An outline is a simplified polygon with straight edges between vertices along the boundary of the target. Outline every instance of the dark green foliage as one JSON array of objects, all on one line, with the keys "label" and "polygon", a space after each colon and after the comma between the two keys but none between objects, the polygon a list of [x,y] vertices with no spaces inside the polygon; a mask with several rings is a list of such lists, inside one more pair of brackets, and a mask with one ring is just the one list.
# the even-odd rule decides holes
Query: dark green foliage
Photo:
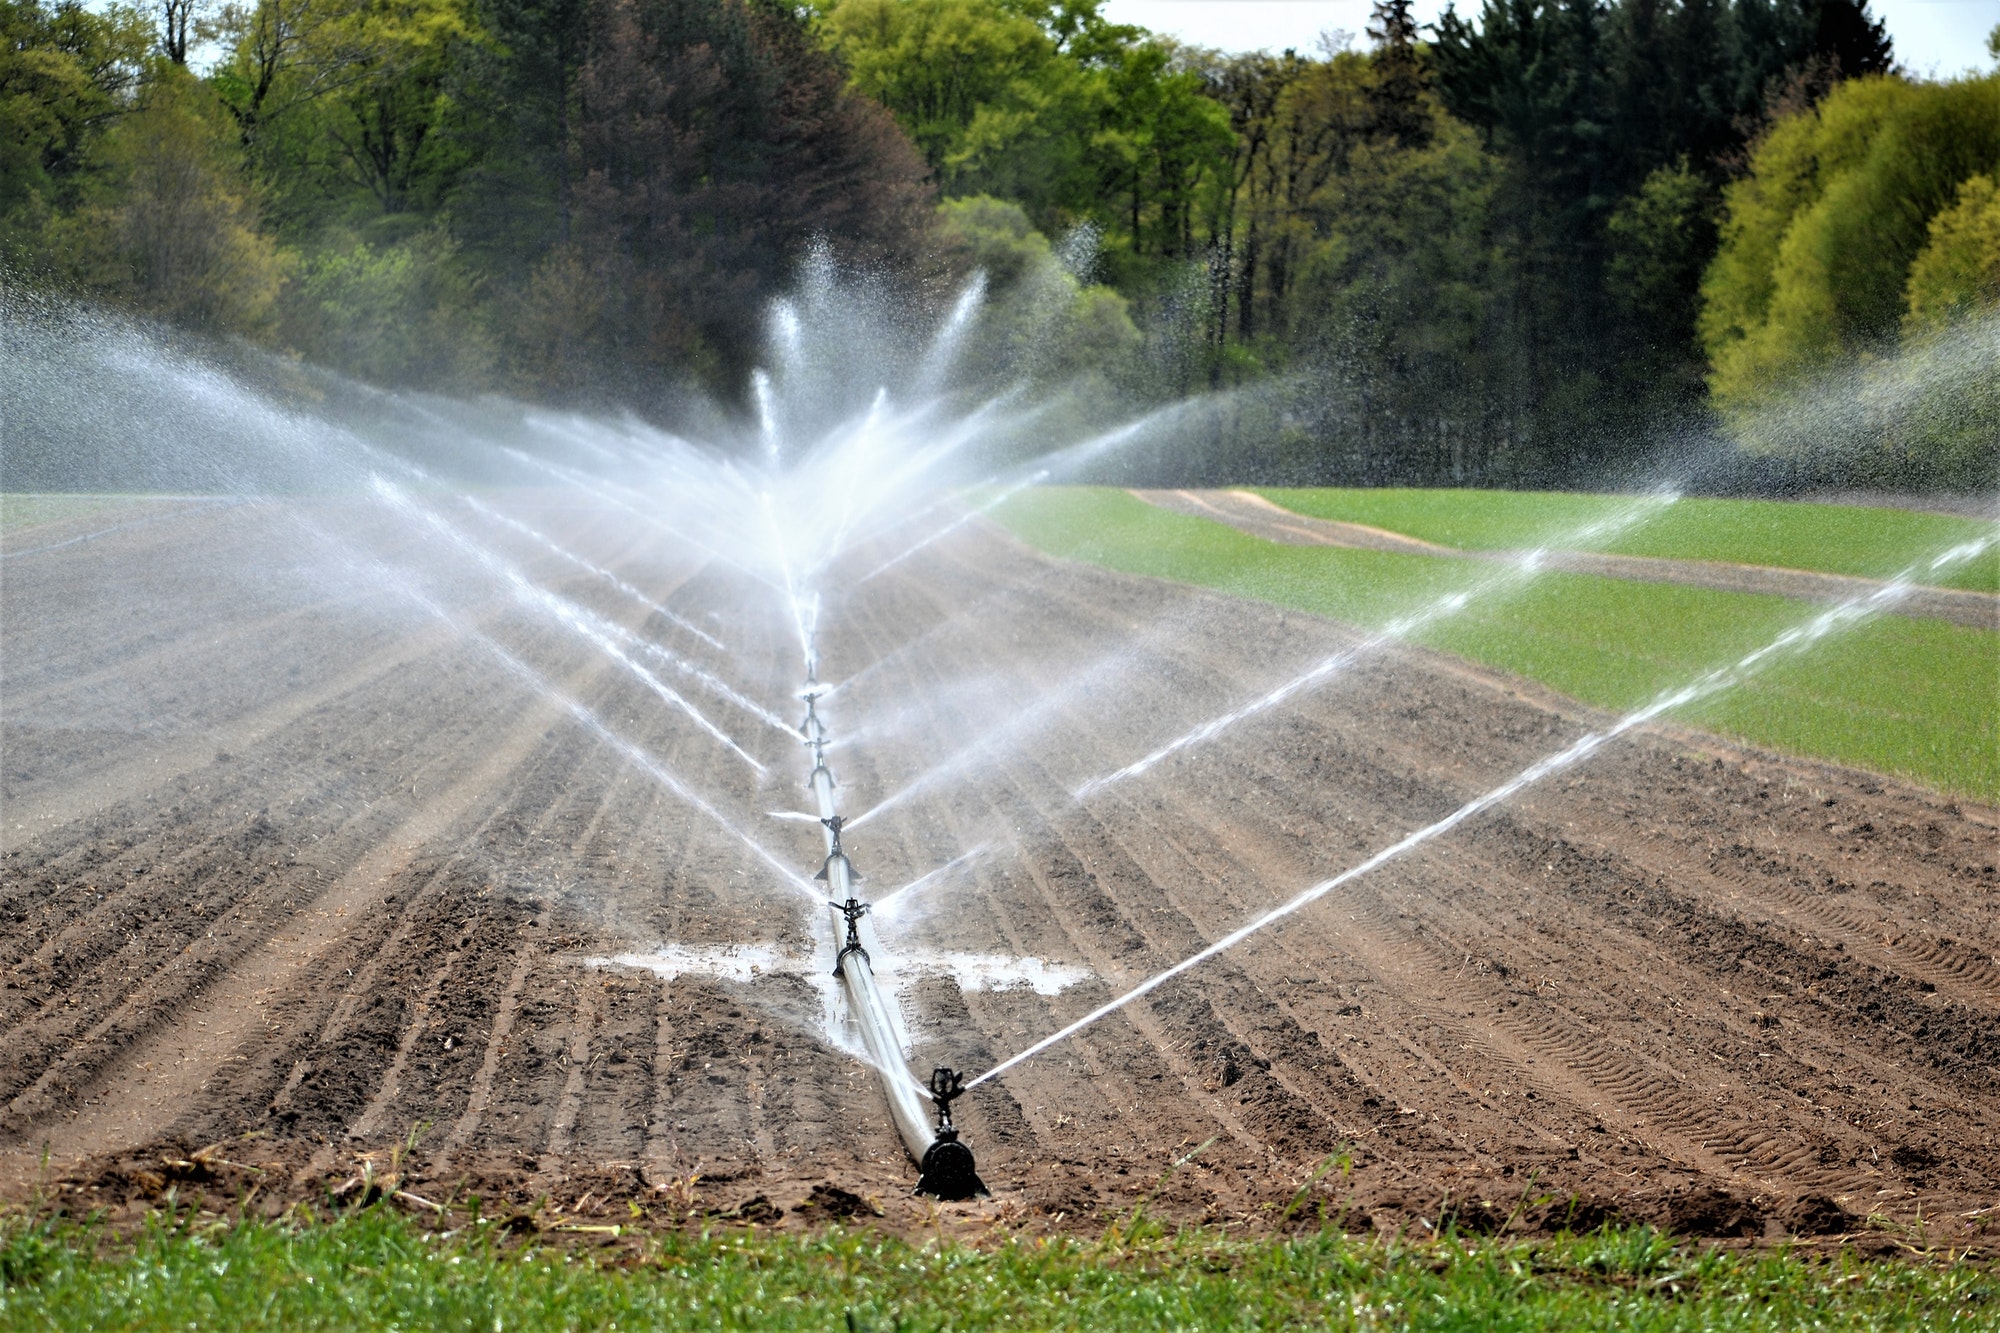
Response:
[{"label": "dark green foliage", "polygon": [[1427,71],[1418,51],[1418,26],[1412,14],[1411,0],[1376,0],[1367,34],[1375,44],[1375,77],[1370,92],[1370,132],[1406,148],[1420,148],[1429,141],[1432,120],[1426,103]]},{"label": "dark green foliage", "polygon": [[[643,393],[643,376],[670,381],[674,371],[695,368],[720,386],[736,387],[747,372],[764,302],[781,287],[808,242],[822,238],[854,261],[890,267],[909,265],[925,199],[919,164],[882,110],[845,91],[838,69],[788,14],[735,0],[590,0],[583,11],[584,40],[576,84],[572,168],[571,247],[591,289],[593,321],[583,337],[630,379],[610,381],[627,398]],[[548,331],[531,319],[518,331],[523,358],[533,358]]]},{"label": "dark green foliage", "polygon": [[1720,196],[1714,182],[1681,158],[1650,173],[1635,191],[1621,199],[1606,221],[1608,252],[1606,278],[1624,358],[1620,366],[1620,388],[1635,397],[1695,403],[1702,397],[1705,362],[1696,329],[1703,273],[1715,251]]},{"label": "dark green foliage", "polygon": [[574,127],[583,54],[585,0],[481,0],[474,13],[489,42],[466,53],[459,72],[460,98],[470,113],[465,135],[477,148],[477,160],[462,184],[454,212],[464,243],[478,251],[490,266],[518,277],[552,246],[569,242],[575,200]]},{"label": "dark green foliage", "polygon": [[[769,0],[253,0],[215,12],[216,60],[199,80],[186,69],[189,9],[169,6],[158,30],[136,12],[10,0],[0,15],[0,235],[12,261],[182,323],[267,338],[370,381],[656,405],[691,376],[737,393],[765,300],[786,282],[812,243],[883,274],[911,273],[930,224],[924,166],[889,116],[844,87],[844,74],[795,10]],[[173,194],[173,175],[199,186]]]},{"label": "dark green foliage", "polygon": [[[1079,373],[1107,415],[1168,396],[1283,378],[1172,465],[1181,479],[1511,483],[1625,474],[1667,439],[1710,429],[1718,372],[1714,275],[1725,202],[1768,144],[1854,79],[1888,68],[1891,49],[1863,0],[1492,0],[1421,30],[1408,0],[1377,0],[1367,48],[1219,56],[1110,21],[1096,0],[248,0],[195,25],[181,0],[153,14],[7,0],[0,60],[0,239],[12,261],[176,320],[259,337],[371,380],[658,409],[690,382],[736,400],[756,352],[762,309],[815,245],[932,303],[985,257],[978,219],[1004,204],[1032,231],[996,251],[990,345],[1043,381]],[[1886,192],[1836,231],[1858,277],[1840,303],[1885,337],[1913,310],[1902,283],[1927,225],[1964,179],[1964,136],[1922,151],[1949,169],[1879,173]],[[1971,310],[1981,262],[1963,237],[1930,266],[1956,284],[1924,308]],[[202,182],[201,200],[159,208],[165,176],[140,144],[168,145]],[[169,241],[191,255],[209,233],[228,242],[167,280]],[[205,32],[218,56],[198,80],[184,61]],[[1060,309],[1069,333],[1043,338],[1033,309]]]},{"label": "dark green foliage", "polygon": [[1521,341],[1526,409],[1542,441],[1539,461],[1561,473],[1617,461],[1602,441],[1608,436],[1644,444],[1643,422],[1700,404],[1700,362],[1693,333],[1700,273],[1713,254],[1720,187],[1740,164],[1746,141],[1774,99],[1816,97],[1837,78],[1882,68],[1888,60],[1887,37],[1856,0],[1488,0],[1476,24],[1449,10],[1436,27],[1437,86],[1445,107],[1479,129],[1508,166],[1494,215],[1517,266],[1515,334]]}]

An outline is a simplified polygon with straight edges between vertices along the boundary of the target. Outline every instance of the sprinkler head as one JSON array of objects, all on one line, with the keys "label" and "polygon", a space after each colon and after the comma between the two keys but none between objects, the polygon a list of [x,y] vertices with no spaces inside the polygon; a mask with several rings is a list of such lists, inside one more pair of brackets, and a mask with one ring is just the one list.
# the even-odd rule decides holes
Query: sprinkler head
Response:
[{"label": "sprinkler head", "polygon": [[950,1102],[965,1092],[962,1074],[945,1067],[936,1067],[928,1086],[939,1117],[935,1140],[925,1152],[915,1192],[947,1201],[959,1201],[990,1194],[977,1173],[975,1159],[969,1147],[960,1140],[951,1119]]},{"label": "sprinkler head", "polygon": [[847,957],[853,953],[859,953],[863,959],[872,962],[859,936],[858,927],[860,919],[872,909],[870,904],[862,903],[851,896],[844,902],[829,902],[829,906],[842,915],[846,923],[846,939],[837,956],[834,975],[840,976]]}]

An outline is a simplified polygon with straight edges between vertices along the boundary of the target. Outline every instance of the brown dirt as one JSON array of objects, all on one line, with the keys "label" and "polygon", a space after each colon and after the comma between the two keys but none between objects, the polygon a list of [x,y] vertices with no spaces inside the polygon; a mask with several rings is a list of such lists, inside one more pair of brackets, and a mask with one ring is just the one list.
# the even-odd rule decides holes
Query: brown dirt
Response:
[{"label": "brown dirt", "polygon": [[[1216,489],[1132,490],[1134,497],[1169,511],[1220,521],[1245,532],[1283,545],[1327,546],[1498,562],[1519,561],[1525,551],[1456,549],[1367,525],[1308,517],[1288,511],[1254,492]],[[1672,583],[1724,591],[1769,594],[1816,601],[1838,601],[1867,595],[1882,587],[1884,581],[1820,572],[1728,563],[1554,550],[1540,553],[1536,562],[1546,569],[1646,582]],[[1922,587],[1912,589],[1889,609],[1893,614],[1939,619],[1976,628],[2000,629],[2000,595],[1968,590]]]},{"label": "brown dirt", "polygon": [[[778,1226],[857,1217],[911,1232],[933,1223],[870,1074],[821,1031],[807,910],[751,853],[503,670],[486,648],[314,558],[285,505],[207,509],[4,563],[0,836],[0,1183],[130,1209],[167,1194],[262,1207],[370,1193],[363,1167],[419,1199],[549,1206],[580,1225],[676,1212]],[[2000,850],[1995,813],[1894,782],[1664,729],[1640,735],[1313,907],[964,1099],[959,1117],[996,1199],[942,1217],[1091,1230],[1128,1211],[1255,1228],[1561,1227],[1624,1216],[1720,1237],[1843,1233],[1873,1215],[1947,1243],[1979,1243],[2000,1177]],[[849,849],[878,896],[985,840],[998,850],[925,898],[929,914],[884,928],[884,950],[1027,954],[1089,970],[1093,979],[1054,997],[905,971],[914,1064],[984,1069],[1136,980],[1507,777],[1602,719],[1532,687],[1417,650],[1392,654],[1079,806],[1067,793],[1348,641],[1340,625],[1032,555],[992,530],[970,529],[828,606],[826,675],[856,678],[828,704],[847,809],[856,813],[989,736],[994,753],[854,831]],[[797,742],[693,693],[773,769],[764,782],[603,660],[468,583],[451,603],[802,870],[817,861],[815,830],[761,813],[804,804]],[[783,711],[797,682],[796,650],[770,591],[594,513],[520,510],[733,645],[727,656],[560,566],[529,562],[542,580],[710,666]],[[590,964],[662,945],[765,944],[803,960],[739,983]],[[336,515],[350,539],[396,553],[394,534]],[[8,535],[13,550],[61,539],[52,526]]]}]

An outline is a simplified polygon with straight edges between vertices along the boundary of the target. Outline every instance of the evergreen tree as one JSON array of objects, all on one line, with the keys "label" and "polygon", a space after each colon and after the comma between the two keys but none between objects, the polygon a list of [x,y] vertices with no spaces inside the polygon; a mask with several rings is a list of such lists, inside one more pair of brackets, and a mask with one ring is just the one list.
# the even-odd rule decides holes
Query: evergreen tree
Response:
[{"label": "evergreen tree", "polygon": [[1425,97],[1427,78],[1417,46],[1419,28],[1412,14],[1412,0],[1376,0],[1366,32],[1375,45],[1374,60],[1375,82],[1370,91],[1371,131],[1407,148],[1421,147],[1430,138],[1431,120]]}]

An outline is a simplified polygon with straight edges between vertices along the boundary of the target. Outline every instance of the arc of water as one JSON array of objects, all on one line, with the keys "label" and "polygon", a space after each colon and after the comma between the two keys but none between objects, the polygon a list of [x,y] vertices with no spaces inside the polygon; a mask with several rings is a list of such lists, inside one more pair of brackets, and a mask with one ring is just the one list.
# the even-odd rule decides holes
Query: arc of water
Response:
[{"label": "arc of water", "polygon": [[[614,636],[621,642],[662,662],[697,682],[726,701],[756,717],[774,729],[789,734],[792,730],[790,723],[756,701],[742,694],[720,678],[666,648],[614,622],[599,619],[597,628]],[[674,623],[685,625],[718,648],[722,645],[611,574],[557,546],[528,525],[520,523],[469,496],[461,497],[476,512],[535,539],[550,550],[592,573],[603,576],[644,604],[663,614]]]},{"label": "arc of water", "polygon": [[723,644],[698,626],[664,606],[621,577],[568,549],[532,526],[503,513],[472,496],[460,497],[476,512],[531,540],[549,552],[590,574],[607,582],[621,593],[717,649],[724,650]]},{"label": "arc of water", "polygon": [[874,900],[873,907],[877,915],[887,919],[909,909],[908,905],[948,880],[954,874],[975,860],[987,855],[994,849],[991,843],[981,843],[897,890]]},{"label": "arc of water", "polygon": [[772,385],[768,373],[760,368],[752,371],[753,394],[758,412],[761,436],[770,463],[775,467],[780,461],[779,433],[774,413]]},{"label": "arc of water", "polygon": [[1505,783],[1477,797],[1442,818],[1411,833],[1348,870],[1316,884],[997,1065],[967,1083],[968,1089],[991,1080],[1095,1023],[1346,884],[1432,840],[1527,787],[1580,762],[1612,740],[1668,712],[1740,684],[1776,655],[1817,641],[1876,615],[1909,594],[1919,573],[1935,573],[1977,557],[2000,542],[2000,536],[1991,536],[1953,547],[1928,562],[1915,563],[1881,588],[1839,603],[1806,622],[1790,628],[1728,666],[1714,669],[1688,684],[1664,693],[1603,731],[1588,733],[1561,751],[1542,758]]},{"label": "arc of water", "polygon": [[91,542],[106,536],[131,529],[161,523],[172,523],[215,507],[230,507],[250,503],[249,499],[240,497],[202,498],[178,496],[150,497],[160,501],[185,501],[182,506],[172,511],[116,524],[52,543],[13,551],[0,551],[0,561],[41,554]]},{"label": "arc of water", "polygon": [[937,332],[918,372],[918,384],[929,389],[942,383],[955,361],[963,335],[984,298],[989,282],[984,268],[974,272],[963,287],[952,309]]},{"label": "arc of water", "polygon": [[1177,622],[1161,621],[1143,637],[1083,669],[1071,670],[1058,687],[1041,691],[1030,705],[1010,712],[1005,721],[985,731],[848,822],[850,828],[858,828],[978,764],[990,764],[1022,738],[1031,735],[1079,697],[1109,689],[1120,673],[1157,650],[1161,642],[1179,636]]},{"label": "arc of water", "polygon": [[940,540],[952,534],[1022,491],[1047,479],[1050,474],[1049,469],[1042,469],[994,494],[981,503],[874,568],[856,582],[856,586],[865,584]]},{"label": "arc of water", "polygon": [[770,579],[696,537],[663,521],[657,514],[617,494],[615,489],[579,471],[535,456],[507,445],[502,452],[519,462],[544,472],[643,522],[655,530],[693,547],[705,555],[767,586],[776,587]]},{"label": "arc of water", "polygon": [[382,561],[358,554],[349,544],[295,511],[289,516],[324,546],[341,553],[347,564],[411,602],[499,660],[500,664],[534,693],[549,700],[641,772],[700,813],[776,873],[783,884],[817,901],[820,896],[813,886],[774,853],[751,837],[642,747],[613,731],[595,712],[545,678],[538,671],[480,629],[468,624],[413,583],[407,573]]},{"label": "arc of water", "polygon": [[[855,516],[856,489],[861,484],[863,469],[858,463],[845,469],[840,490],[841,498],[839,518],[826,544],[828,552],[838,551]],[[872,453],[882,413],[888,404],[887,388],[879,388],[864,418],[856,430],[857,446],[865,457]],[[815,570],[825,563],[824,558],[813,566]]]},{"label": "arc of water", "polygon": [[[927,424],[941,406],[936,400],[891,414],[885,390],[878,395],[866,414],[830,432],[787,471],[791,491],[808,498],[795,517],[800,528],[794,551],[801,580],[810,580],[834,562],[853,542],[856,529],[873,527],[876,514],[898,510],[911,489],[952,454],[979,437],[1000,400],[996,398],[938,427]],[[920,438],[929,442],[892,456],[885,451],[885,442]],[[840,495],[836,519],[830,526],[823,520],[827,495]],[[907,521],[907,514],[898,512],[897,522]]]},{"label": "arc of water", "polygon": [[[889,474],[890,485],[872,488],[877,500],[850,525],[840,549],[829,551],[814,572],[825,567],[854,546],[911,526],[933,510],[949,505],[955,496],[950,488],[940,488],[931,499],[914,510],[901,502],[901,488],[920,482],[925,474],[990,428],[999,411],[1019,395],[1011,390],[986,400],[945,425],[940,433],[925,426],[925,418],[943,405],[940,399],[927,404],[894,423],[896,429],[906,435],[922,432],[940,436],[933,447],[919,451]],[[1022,428],[1047,410],[1046,405],[1035,405],[1016,412],[1009,420],[1011,428]],[[1002,473],[989,477],[981,486],[994,484],[1010,473]]]},{"label": "arc of water", "polygon": [[707,734],[762,776],[766,767],[683,696],[625,653],[617,642],[609,621],[534,584],[516,569],[469,538],[428,507],[414,500],[393,483],[377,474],[370,480],[386,504],[424,524],[501,579],[517,599],[547,614],[622,667],[660,699],[682,712]]},{"label": "arc of water", "polygon": [[[1107,451],[1142,436],[1146,432],[1168,422],[1184,411],[1184,405],[1174,404],[1035,460],[1033,471],[1006,481],[1000,493],[990,496],[970,512],[958,514],[855,581],[858,587],[959,529],[1021,491],[1049,479],[1065,469],[1080,467]],[[997,410],[1007,396],[1003,395],[985,402],[978,411],[957,422],[956,435],[940,444],[922,462],[926,469],[973,437],[981,416]],[[1010,475],[1005,472],[988,477],[980,486],[992,486]],[[828,553],[822,567],[838,555],[837,551]],[[921,468],[907,467],[905,473],[921,472]],[[910,516],[904,515],[899,522],[907,523]]]}]

